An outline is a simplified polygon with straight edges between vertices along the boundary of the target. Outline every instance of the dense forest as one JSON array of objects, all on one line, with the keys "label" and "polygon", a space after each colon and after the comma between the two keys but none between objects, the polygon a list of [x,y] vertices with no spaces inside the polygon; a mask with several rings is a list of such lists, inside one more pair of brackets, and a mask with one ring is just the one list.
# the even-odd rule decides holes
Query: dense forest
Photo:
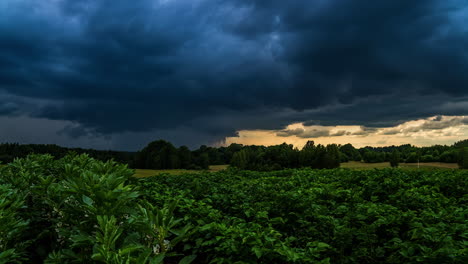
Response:
[{"label": "dense forest", "polygon": [[232,144],[226,147],[211,147],[203,145],[199,149],[191,150],[184,145],[178,148],[169,142],[162,140],[158,140],[150,143],[139,152],[131,152],[74,148],[67,148],[53,145],[5,143],[0,145],[0,163],[10,163],[16,158],[23,158],[30,154],[50,154],[58,159],[63,157],[68,153],[86,154],[98,160],[105,161],[112,159],[120,163],[128,164],[130,168],[151,169],[207,169],[209,165],[217,165],[226,164],[243,169],[263,171],[280,170],[278,169],[307,167],[316,168],[338,168],[341,162],[360,161],[367,163],[390,162],[395,168],[401,162],[409,163],[424,162],[436,162],[457,163],[464,168],[468,167],[468,140],[459,141],[450,146],[444,145],[437,145],[426,147],[417,147],[409,144],[397,146],[356,148],[350,144],[341,145],[331,144],[326,146],[309,141],[301,150],[287,143],[271,146],[246,146],[239,144]]}]

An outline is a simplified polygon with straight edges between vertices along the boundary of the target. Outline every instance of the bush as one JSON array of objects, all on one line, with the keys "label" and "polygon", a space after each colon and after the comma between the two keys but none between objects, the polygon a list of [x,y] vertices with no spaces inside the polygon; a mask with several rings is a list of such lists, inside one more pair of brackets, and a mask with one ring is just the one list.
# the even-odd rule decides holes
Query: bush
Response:
[{"label": "bush", "polygon": [[172,216],[174,205],[159,210],[139,199],[140,194],[135,186],[129,183],[134,171],[112,161],[106,162],[97,161],[85,155],[69,156],[55,162],[52,156],[32,155],[24,159],[18,159],[1,170],[0,187],[0,235],[2,235],[0,262],[18,262],[19,260],[37,263],[66,263],[70,262],[89,263],[97,262],[110,263],[159,263],[166,257],[175,256],[171,252],[172,247],[186,236],[188,227],[175,231],[180,221]]},{"label": "bush", "polygon": [[0,184],[0,263],[19,263],[24,259],[25,253],[25,249],[28,243],[24,236],[25,232],[28,227],[28,221],[22,218],[20,214],[24,207],[24,202],[25,198],[23,194],[17,193],[15,189],[13,189],[11,185],[4,184]]}]

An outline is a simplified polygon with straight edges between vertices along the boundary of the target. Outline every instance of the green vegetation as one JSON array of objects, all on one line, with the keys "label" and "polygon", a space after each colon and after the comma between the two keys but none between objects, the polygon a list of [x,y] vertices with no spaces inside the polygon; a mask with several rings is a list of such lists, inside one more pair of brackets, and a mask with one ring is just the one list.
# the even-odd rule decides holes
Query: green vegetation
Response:
[{"label": "green vegetation", "polygon": [[460,151],[460,155],[459,159],[458,164],[461,169],[468,169],[468,147],[462,147]]},{"label": "green vegetation", "polygon": [[174,202],[155,207],[142,199],[137,185],[133,184],[133,171],[114,162],[99,162],[84,155],[80,156],[72,155],[56,161],[51,155],[35,156],[19,159],[0,169],[0,263],[157,263],[161,263],[166,259],[189,263],[193,256],[183,256],[172,251],[177,244],[184,241],[191,230],[190,226],[182,223],[182,219],[175,218],[173,212],[176,207]]},{"label": "green vegetation", "polygon": [[438,145],[427,147],[416,147],[408,144],[399,146],[354,148],[351,144],[340,145],[332,144],[327,146],[315,145],[313,141],[309,141],[303,148],[299,149],[285,143],[274,146],[245,146],[238,144],[232,144],[226,147],[210,147],[203,145],[195,150],[191,150],[184,146],[177,148],[170,143],[162,140],[158,140],[150,143],[139,152],[104,151],[80,149],[68,149],[53,145],[34,145],[0,144],[0,162],[9,163],[15,158],[23,158],[30,154],[50,154],[58,159],[64,157],[67,153],[72,152],[80,154],[85,153],[96,159],[103,161],[112,160],[126,164],[131,168],[159,170],[178,169],[193,171],[194,170],[207,170],[210,165],[219,165],[228,164],[243,169],[266,171],[305,167],[314,168],[337,168],[340,162],[356,161],[368,163],[374,163],[391,162],[395,165],[403,163],[431,162],[456,163],[462,168],[468,163],[464,150],[468,145],[468,140],[459,141],[451,146]]},{"label": "green vegetation", "polygon": [[[173,169],[161,170],[139,169],[135,169],[135,177],[141,178],[162,175],[162,174],[177,175],[181,175],[197,173],[213,172],[217,172],[223,170],[228,169],[229,165],[211,165],[208,170],[193,170]],[[404,163],[399,165],[400,168],[405,169],[457,169],[458,165],[454,163],[427,162],[426,162],[424,163]],[[344,168],[355,169],[375,169],[390,168],[391,166],[388,162],[376,163],[367,163],[361,162],[352,161],[348,162],[340,163],[340,167]]]},{"label": "green vegetation", "polygon": [[195,170],[208,169],[210,162],[209,154],[204,151],[197,151],[191,152],[187,147],[183,146],[178,149],[174,147],[171,143],[161,140],[160,140],[149,143],[144,149],[137,153],[136,158],[136,168],[143,169],[153,169],[157,170],[172,169],[184,169]]},{"label": "green vegetation", "polygon": [[101,162],[84,155],[73,155],[57,160],[47,155],[33,155],[0,168],[0,263],[248,263],[466,263],[467,249],[467,170],[413,170],[395,169],[365,170],[335,169],[328,170],[294,169],[266,172],[242,171],[235,169],[179,175],[163,175],[141,179],[132,177],[134,171],[114,162]]},{"label": "green vegetation", "polygon": [[400,155],[398,151],[397,150],[393,150],[393,151],[390,157],[390,166],[393,167],[398,167],[399,165],[400,159]]},{"label": "green vegetation", "polygon": [[67,148],[49,144],[28,144],[8,143],[0,144],[0,163],[6,164],[12,162],[16,158],[24,158],[31,154],[49,154],[58,159],[62,158],[70,153],[85,154],[98,160],[105,161],[112,159],[117,162],[127,164],[132,168],[134,164],[135,152],[116,151],[73,148]]},{"label": "green vegetation", "polygon": [[[398,168],[405,169],[457,169],[458,165],[455,163],[428,162],[424,163],[400,163]],[[391,166],[389,162],[373,163],[367,163],[361,162],[351,161],[349,162],[341,163],[340,168],[359,169],[377,169],[390,168]]]},{"label": "green vegetation", "polygon": [[270,172],[253,172],[230,170],[218,173],[149,178],[141,181],[146,191],[146,198],[153,204],[162,204],[168,199],[177,199],[181,207],[179,213],[191,224],[198,227],[186,245],[185,254],[196,254],[199,263],[309,263],[463,263],[467,252],[465,246],[467,236],[466,171],[452,170],[415,171],[394,169],[361,171],[344,169],[324,170],[301,169]]},{"label": "green vegetation", "polygon": [[230,164],[234,167],[241,169],[264,171],[280,170],[287,168],[300,168],[305,167],[321,169],[324,168],[337,168],[340,164],[340,155],[339,146],[335,144],[325,146],[321,145],[315,145],[313,141],[309,141],[300,151],[292,145],[284,144],[269,147],[261,146],[248,146],[244,147],[239,151],[234,154]]},{"label": "green vegetation", "polygon": [[141,178],[155,176],[163,174],[176,175],[190,174],[197,173],[202,173],[207,171],[211,172],[215,172],[227,169],[228,165],[211,165],[208,170],[195,170],[173,169],[162,170],[140,169],[136,169],[135,172],[134,176],[138,178]]}]

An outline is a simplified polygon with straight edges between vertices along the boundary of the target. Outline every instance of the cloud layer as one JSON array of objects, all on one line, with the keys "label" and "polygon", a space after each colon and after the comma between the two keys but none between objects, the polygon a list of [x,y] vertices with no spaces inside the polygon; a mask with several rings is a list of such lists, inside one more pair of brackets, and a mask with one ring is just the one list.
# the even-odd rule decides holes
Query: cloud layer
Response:
[{"label": "cloud layer", "polygon": [[340,127],[334,126],[305,126],[302,124],[289,125],[288,128],[276,132],[276,136],[281,137],[289,137],[294,136],[299,138],[308,139],[323,137],[359,136],[382,135],[393,135],[408,136],[415,133],[428,131],[437,133],[440,130],[463,127],[468,125],[468,117],[464,116],[437,116],[424,119],[405,122],[397,126],[381,128],[361,126],[344,126]]},{"label": "cloud layer", "polygon": [[[0,117],[27,116],[31,118],[62,121],[67,124],[57,131],[72,138],[118,136],[128,133],[178,134],[173,140],[177,143],[194,144],[213,143],[244,129],[280,129],[294,122],[305,122],[310,125],[362,125],[368,127],[394,126],[408,120],[437,115],[463,115],[468,113],[468,33],[465,26],[468,21],[468,5],[465,1],[407,0],[378,1],[350,0],[309,1],[183,0],[143,0],[130,2],[118,0],[58,0],[54,1],[7,0],[0,2]],[[307,131],[308,136],[325,135],[326,131]],[[133,143],[129,141],[124,148],[130,148]],[[342,130],[333,133],[346,135]]]},{"label": "cloud layer", "polygon": [[398,125],[389,127],[344,126],[326,126],[314,125],[308,126],[300,123],[292,124],[281,130],[246,130],[240,131],[238,137],[231,137],[227,138],[227,143],[255,144],[272,145],[284,142],[294,145],[299,148],[303,147],[307,141],[312,140],[317,143],[324,144],[336,143],[341,144],[351,143],[357,147],[394,145],[409,144],[421,146],[425,146],[437,144],[444,144],[451,145],[455,142],[468,138],[468,117],[464,116],[435,116],[427,118],[404,122]]}]

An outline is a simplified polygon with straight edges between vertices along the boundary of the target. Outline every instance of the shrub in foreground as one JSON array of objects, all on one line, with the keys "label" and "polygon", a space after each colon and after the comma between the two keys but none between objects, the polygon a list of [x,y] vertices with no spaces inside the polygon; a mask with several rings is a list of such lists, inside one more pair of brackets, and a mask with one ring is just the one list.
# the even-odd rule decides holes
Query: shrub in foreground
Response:
[{"label": "shrub in foreground", "polygon": [[[174,204],[169,207],[156,208],[141,201],[136,187],[129,183],[134,171],[112,161],[104,162],[97,161],[85,155],[69,156],[57,161],[47,155],[34,155],[23,159],[19,159],[0,170],[0,263],[91,263],[95,262],[110,263],[162,263],[165,258],[177,256],[170,250],[184,238],[190,226],[180,226],[180,221],[173,217]],[[183,259],[187,263],[193,256]]]}]

